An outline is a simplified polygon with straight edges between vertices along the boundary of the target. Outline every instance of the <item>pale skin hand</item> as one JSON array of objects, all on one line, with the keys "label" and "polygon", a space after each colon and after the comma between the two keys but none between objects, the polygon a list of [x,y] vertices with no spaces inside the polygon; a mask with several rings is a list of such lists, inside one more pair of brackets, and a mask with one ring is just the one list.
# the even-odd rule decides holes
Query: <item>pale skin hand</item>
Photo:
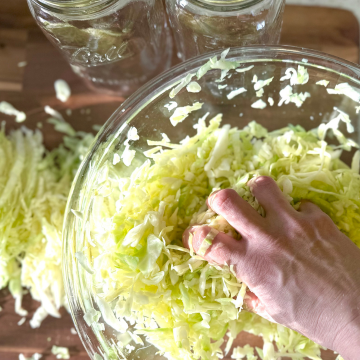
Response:
[{"label": "pale skin hand", "polygon": [[[210,196],[207,203],[211,209],[223,217],[242,235],[242,239],[238,241],[223,233],[218,234],[204,256],[206,260],[222,265],[225,261],[230,265],[234,265],[237,277],[245,282],[251,291],[245,302],[248,308],[268,319],[284,325],[303,334],[319,344],[340,353],[346,360],[360,360],[360,250],[342,233],[338,229],[331,219],[315,205],[309,202],[303,202],[298,212],[291,207],[272,178],[261,176],[248,184],[253,194],[266,212],[265,218],[261,216],[233,190],[222,190]],[[193,245],[195,252],[199,250],[201,243],[211,229],[206,226],[188,230],[183,234],[186,247],[189,230],[194,234]]]}]

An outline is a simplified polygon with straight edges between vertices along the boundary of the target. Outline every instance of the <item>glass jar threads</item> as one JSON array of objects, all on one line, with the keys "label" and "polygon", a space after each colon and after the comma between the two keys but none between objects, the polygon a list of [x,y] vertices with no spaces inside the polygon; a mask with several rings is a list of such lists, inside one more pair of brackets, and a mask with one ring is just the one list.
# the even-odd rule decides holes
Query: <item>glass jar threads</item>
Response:
[{"label": "glass jar threads", "polygon": [[172,52],[172,40],[168,26],[163,2],[158,0],[28,0],[29,7],[38,24],[48,38],[62,53],[71,65],[74,72],[81,76],[92,89],[128,96],[150,79],[170,67]]},{"label": "glass jar threads", "polygon": [[282,18],[285,2],[284,0],[166,0],[166,3],[171,25],[173,29],[178,51],[178,57],[183,61],[192,57],[215,50],[238,46],[258,44],[276,44],[279,42],[282,23]]}]

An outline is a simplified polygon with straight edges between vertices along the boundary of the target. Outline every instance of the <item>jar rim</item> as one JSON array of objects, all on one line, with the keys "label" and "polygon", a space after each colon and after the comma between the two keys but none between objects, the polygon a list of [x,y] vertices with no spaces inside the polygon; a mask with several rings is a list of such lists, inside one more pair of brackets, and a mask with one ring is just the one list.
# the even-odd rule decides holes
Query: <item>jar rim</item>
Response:
[{"label": "jar rim", "polygon": [[227,12],[246,9],[265,1],[266,0],[189,0],[190,3],[209,10],[213,10]]},{"label": "jar rim", "polygon": [[78,19],[96,16],[102,14],[107,11],[115,5],[118,6],[121,1],[124,5],[131,0],[27,0],[31,3],[35,4],[39,6],[46,11],[55,14],[59,15],[61,17],[70,17]]}]

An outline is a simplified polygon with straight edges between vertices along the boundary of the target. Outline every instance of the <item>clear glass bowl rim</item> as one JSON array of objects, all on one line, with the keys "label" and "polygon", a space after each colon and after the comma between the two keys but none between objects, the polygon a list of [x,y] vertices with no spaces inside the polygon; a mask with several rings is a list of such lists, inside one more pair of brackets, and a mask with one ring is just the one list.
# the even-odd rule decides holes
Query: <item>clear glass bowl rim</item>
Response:
[{"label": "clear glass bowl rim", "polygon": [[[77,331],[88,353],[92,356],[97,351],[88,340],[87,335],[80,331],[78,322],[80,305],[84,303],[82,298],[78,298],[82,294],[76,291],[78,279],[74,278],[72,270],[76,266],[70,256],[70,244],[75,251],[75,244],[70,242],[71,227],[74,223],[74,216],[70,209],[79,209],[76,204],[79,193],[83,186],[90,163],[92,157],[107,139],[109,135],[120,134],[139,111],[147,106],[161,94],[172,88],[178,83],[189,73],[193,73],[211,57],[220,55],[223,50],[217,50],[186,61],[161,74],[143,86],[122,103],[103,126],[97,135],[91,147],[81,164],[73,182],[70,192],[65,213],[62,237],[62,268],[64,283],[69,309]],[[268,46],[260,45],[258,46],[247,46],[230,49],[226,59],[240,59],[242,64],[257,62],[286,62],[299,65],[314,66],[322,69],[348,78],[360,88],[360,66],[335,56],[313,50],[298,47],[270,45]],[[108,150],[117,137],[116,135],[106,148],[101,157],[107,156]],[[303,59],[307,58],[308,62],[304,63]]]}]

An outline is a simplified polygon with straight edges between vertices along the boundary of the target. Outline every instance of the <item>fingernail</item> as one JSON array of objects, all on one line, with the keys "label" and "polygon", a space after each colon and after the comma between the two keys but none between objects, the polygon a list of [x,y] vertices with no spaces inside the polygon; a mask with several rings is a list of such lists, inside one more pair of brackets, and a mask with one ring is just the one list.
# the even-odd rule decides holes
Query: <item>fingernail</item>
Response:
[{"label": "fingernail", "polygon": [[256,183],[257,177],[254,177],[248,181],[246,185],[251,189],[254,185]]},{"label": "fingernail", "polygon": [[206,202],[207,202],[207,206],[211,209],[212,209],[211,205],[214,199],[216,194],[220,191],[222,190],[215,190],[217,191],[213,191],[209,196]]}]

